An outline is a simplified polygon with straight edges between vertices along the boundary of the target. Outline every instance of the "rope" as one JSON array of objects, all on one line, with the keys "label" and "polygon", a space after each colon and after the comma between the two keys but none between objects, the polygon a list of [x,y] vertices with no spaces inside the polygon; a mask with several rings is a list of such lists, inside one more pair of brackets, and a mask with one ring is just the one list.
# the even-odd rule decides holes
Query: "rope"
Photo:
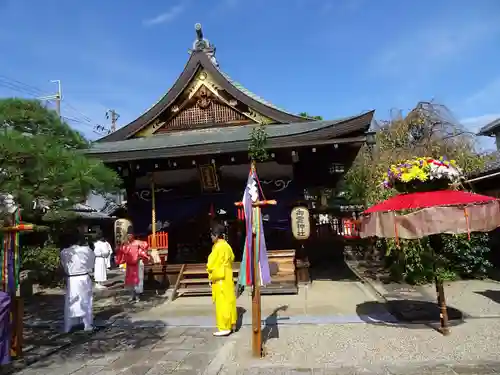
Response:
[{"label": "rope", "polygon": [[396,217],[396,213],[394,211],[394,228],[395,236],[396,246],[398,247],[400,246],[398,230],[397,225]]},{"label": "rope", "polygon": [[468,240],[470,241],[471,236],[470,229],[469,215],[468,215],[466,207],[464,207],[464,214],[466,222],[467,230]]}]

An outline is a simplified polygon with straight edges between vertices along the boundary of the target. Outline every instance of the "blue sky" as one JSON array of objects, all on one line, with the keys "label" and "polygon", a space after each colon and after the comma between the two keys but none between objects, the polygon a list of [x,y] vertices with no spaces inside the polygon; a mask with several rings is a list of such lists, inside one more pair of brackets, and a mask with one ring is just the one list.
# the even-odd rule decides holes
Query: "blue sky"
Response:
[{"label": "blue sky", "polygon": [[[92,131],[92,124],[106,124],[105,110],[112,107],[120,114],[119,125],[123,125],[137,117],[168,90],[182,70],[188,58],[188,51],[195,37],[194,23],[201,22],[205,35],[217,48],[217,57],[223,70],[255,93],[292,112],[302,111],[332,119],[375,108],[377,119],[387,119],[392,108],[409,110],[420,100],[434,100],[448,106],[456,117],[473,130],[500,115],[500,0],[422,0],[416,1],[376,0],[113,0],[62,1],[58,0],[0,0],[0,96],[51,94],[56,87],[50,80],[61,79],[63,87],[63,115],[76,119],[72,124],[91,138],[98,138]],[[33,87],[29,88],[12,79]]]}]

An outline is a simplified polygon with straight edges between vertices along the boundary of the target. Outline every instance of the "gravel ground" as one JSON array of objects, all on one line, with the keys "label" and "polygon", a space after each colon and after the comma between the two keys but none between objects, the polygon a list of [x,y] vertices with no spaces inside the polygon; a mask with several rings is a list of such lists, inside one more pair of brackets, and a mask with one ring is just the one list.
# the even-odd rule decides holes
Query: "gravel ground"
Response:
[{"label": "gravel ground", "polygon": [[232,337],[236,341],[230,362],[237,363],[239,368],[247,368],[251,366],[262,367],[278,365],[305,368],[351,366],[405,366],[412,363],[456,363],[498,360],[500,349],[500,319],[469,320],[471,321],[452,328],[451,336],[445,337],[428,327],[391,327],[366,324],[298,326],[279,326],[279,332],[275,329],[265,330],[265,337],[269,337],[266,346],[267,357],[258,361],[250,358],[251,348],[251,330],[246,327]]}]

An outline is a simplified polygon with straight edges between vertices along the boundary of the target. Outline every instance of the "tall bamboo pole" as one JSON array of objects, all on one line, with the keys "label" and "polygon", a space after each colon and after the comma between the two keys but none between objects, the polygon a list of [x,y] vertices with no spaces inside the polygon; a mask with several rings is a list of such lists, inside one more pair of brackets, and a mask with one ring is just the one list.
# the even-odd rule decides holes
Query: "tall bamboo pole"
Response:
[{"label": "tall bamboo pole", "polygon": [[[263,354],[262,345],[261,310],[261,288],[259,280],[260,280],[259,257],[258,258],[259,249],[256,249],[256,235],[255,220],[259,218],[257,208],[264,206],[277,204],[276,200],[267,200],[261,201],[252,202],[252,212],[250,213],[252,215],[254,225],[252,227],[252,253],[249,255],[252,256],[252,355],[257,358],[261,358]],[[255,163],[252,162],[251,167],[253,173],[255,170]],[[235,206],[243,206],[243,202],[236,202]]]},{"label": "tall bamboo pole", "polygon": [[[252,352],[254,357],[260,358],[262,355],[262,344],[261,321],[261,289],[259,281],[260,277],[258,257],[258,249],[256,249],[256,229],[254,224],[252,230],[252,251],[253,249],[252,280],[253,285],[252,288]],[[257,212],[257,207],[252,207],[252,211],[253,219],[255,220]]]}]

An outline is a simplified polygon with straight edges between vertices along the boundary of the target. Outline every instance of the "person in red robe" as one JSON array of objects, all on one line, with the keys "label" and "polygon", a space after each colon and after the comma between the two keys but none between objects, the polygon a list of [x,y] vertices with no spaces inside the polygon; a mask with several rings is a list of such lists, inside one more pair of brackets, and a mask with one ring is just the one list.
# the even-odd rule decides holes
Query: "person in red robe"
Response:
[{"label": "person in red robe", "polygon": [[131,298],[131,302],[138,302],[143,291],[144,271],[144,262],[149,261],[148,249],[149,247],[147,242],[135,239],[132,230],[129,230],[127,236],[127,240],[120,248],[116,257],[116,264],[126,264],[125,286],[131,289],[132,294]]}]

